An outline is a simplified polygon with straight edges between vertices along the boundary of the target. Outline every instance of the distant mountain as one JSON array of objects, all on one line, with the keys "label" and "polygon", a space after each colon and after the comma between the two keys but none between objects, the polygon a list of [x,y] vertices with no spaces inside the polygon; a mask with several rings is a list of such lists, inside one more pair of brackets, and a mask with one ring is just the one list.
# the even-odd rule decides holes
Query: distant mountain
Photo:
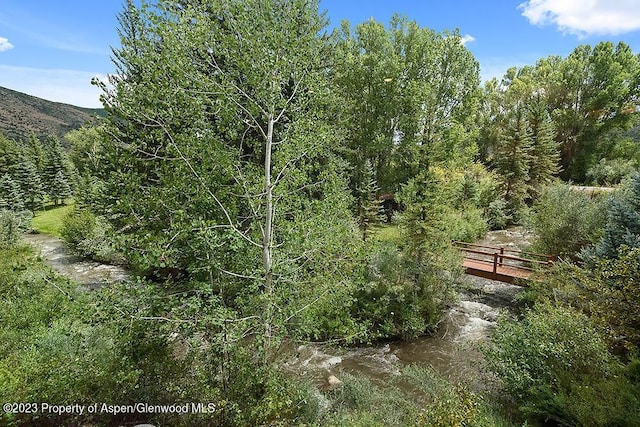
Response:
[{"label": "distant mountain", "polygon": [[0,133],[6,137],[17,141],[26,140],[33,131],[41,140],[48,136],[53,135],[61,139],[67,133],[72,130],[77,129],[97,116],[104,115],[104,109],[90,109],[49,101],[9,89],[0,87]]}]

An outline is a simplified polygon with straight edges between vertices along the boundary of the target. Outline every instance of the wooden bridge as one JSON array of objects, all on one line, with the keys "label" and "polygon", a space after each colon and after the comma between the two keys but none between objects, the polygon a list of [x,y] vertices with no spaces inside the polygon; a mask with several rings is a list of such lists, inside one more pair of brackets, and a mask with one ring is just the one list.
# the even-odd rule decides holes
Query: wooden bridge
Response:
[{"label": "wooden bridge", "polygon": [[515,279],[529,279],[533,272],[551,266],[555,257],[547,255],[508,249],[501,247],[483,245],[454,241],[454,246],[465,253],[463,264],[466,273],[472,275],[509,283],[513,283]]}]

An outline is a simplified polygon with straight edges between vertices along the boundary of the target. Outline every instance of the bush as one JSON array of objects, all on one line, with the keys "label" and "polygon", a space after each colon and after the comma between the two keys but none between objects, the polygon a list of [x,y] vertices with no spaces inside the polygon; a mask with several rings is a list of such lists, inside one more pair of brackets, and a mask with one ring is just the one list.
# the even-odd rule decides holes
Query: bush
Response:
[{"label": "bush", "polygon": [[213,403],[217,407],[213,413],[193,414],[110,414],[57,416],[53,414],[0,414],[0,425],[131,425],[143,422],[179,426],[297,424],[312,421],[317,415],[309,389],[287,378],[273,368],[257,364],[253,359],[256,350],[250,339],[239,340],[247,325],[240,321],[225,323],[235,315],[222,306],[215,295],[202,289],[169,297],[162,287],[143,282],[115,285],[88,293],[79,291],[75,284],[51,272],[27,247],[17,247],[10,250],[0,250],[0,302],[3,308],[0,333],[0,399],[4,402],[43,402],[88,405],[101,402],[117,405],[133,405],[139,402],[160,405],[194,402]]},{"label": "bush", "polygon": [[581,250],[599,239],[605,222],[605,198],[590,198],[586,193],[574,190],[569,185],[556,185],[544,188],[538,200],[532,208],[530,222],[536,236],[531,248],[536,252],[556,255],[560,257],[575,258]]},{"label": "bush", "polygon": [[18,215],[14,212],[6,210],[0,210],[0,249],[7,249],[16,245],[20,238],[21,230],[21,221]]},{"label": "bush", "polygon": [[469,206],[459,211],[451,211],[447,212],[444,221],[445,233],[450,240],[454,240],[472,242],[484,236],[488,228],[487,220],[484,218],[482,210],[473,206]]},{"label": "bush", "polygon": [[507,203],[502,194],[501,184],[495,173],[488,173],[479,180],[477,198],[477,206],[483,210],[483,214],[486,219],[489,229],[494,230],[504,229],[513,222],[514,218],[509,213]]},{"label": "bush", "polygon": [[487,219],[487,223],[490,230],[500,230],[504,229],[513,222],[513,217],[509,214],[506,200],[503,198],[499,198],[492,201],[484,210],[484,215]]},{"label": "bush", "polygon": [[589,182],[593,185],[605,185],[609,186],[616,185],[622,182],[623,179],[639,169],[635,160],[617,158],[615,159],[601,159],[599,163],[589,168],[586,174],[588,182]]},{"label": "bush", "polygon": [[76,207],[63,218],[63,223],[61,233],[64,240],[72,251],[81,256],[104,262],[121,262],[121,258],[117,256],[114,244],[109,236],[110,226],[100,217],[95,216],[90,210]]},{"label": "bush", "polygon": [[436,326],[442,315],[443,310],[453,299],[453,280],[442,276],[441,267],[426,259],[419,260],[391,246],[387,245],[372,253],[365,275],[365,284],[355,292],[355,302],[352,308],[352,317],[367,325],[371,339],[398,337],[409,339],[422,335]]},{"label": "bush", "polygon": [[370,341],[370,335],[367,323],[352,314],[357,313],[356,306],[356,290],[361,284],[345,279],[336,286],[330,286],[308,307],[296,315],[289,324],[289,333],[293,336],[304,340],[323,341],[336,340],[348,344]]},{"label": "bush", "polygon": [[557,264],[544,281],[532,283],[528,291],[530,300],[538,300],[555,301],[564,305],[579,309],[591,318],[594,323],[607,333],[608,342],[611,352],[628,357],[640,350],[640,278],[640,248],[621,247],[619,259],[604,259],[594,264],[590,271],[570,264]]},{"label": "bush", "polygon": [[539,422],[552,422],[559,425],[585,425],[594,426],[631,425],[639,419],[640,414],[637,390],[624,375],[623,366],[609,353],[604,339],[587,316],[571,309],[543,304],[526,313],[521,322],[502,321],[492,338],[492,347],[485,349],[489,368],[499,376],[507,390],[516,401],[523,414]]}]

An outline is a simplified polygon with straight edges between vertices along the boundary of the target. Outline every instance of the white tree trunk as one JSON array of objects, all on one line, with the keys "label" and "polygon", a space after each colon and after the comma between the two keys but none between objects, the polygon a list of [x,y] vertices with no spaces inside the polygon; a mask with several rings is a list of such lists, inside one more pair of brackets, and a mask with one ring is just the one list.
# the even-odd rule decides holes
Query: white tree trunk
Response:
[{"label": "white tree trunk", "polygon": [[273,188],[271,180],[271,161],[273,138],[273,130],[275,121],[273,116],[269,116],[265,147],[264,173],[265,203],[265,207],[266,213],[262,245],[264,276],[265,309],[264,316],[264,349],[265,363],[267,358],[271,343],[272,331],[272,311],[273,307],[272,303],[273,291],[273,269],[272,250],[273,244],[272,240],[273,232]]}]

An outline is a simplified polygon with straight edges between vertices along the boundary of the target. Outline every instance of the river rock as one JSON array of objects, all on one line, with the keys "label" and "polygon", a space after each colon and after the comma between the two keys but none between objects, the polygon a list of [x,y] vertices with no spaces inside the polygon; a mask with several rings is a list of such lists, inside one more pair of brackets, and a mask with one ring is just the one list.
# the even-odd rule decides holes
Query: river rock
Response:
[{"label": "river rock", "polygon": [[340,380],[335,376],[334,375],[330,375],[325,381],[325,385],[324,383],[321,388],[324,391],[330,391],[338,388],[342,385],[342,381]]}]

